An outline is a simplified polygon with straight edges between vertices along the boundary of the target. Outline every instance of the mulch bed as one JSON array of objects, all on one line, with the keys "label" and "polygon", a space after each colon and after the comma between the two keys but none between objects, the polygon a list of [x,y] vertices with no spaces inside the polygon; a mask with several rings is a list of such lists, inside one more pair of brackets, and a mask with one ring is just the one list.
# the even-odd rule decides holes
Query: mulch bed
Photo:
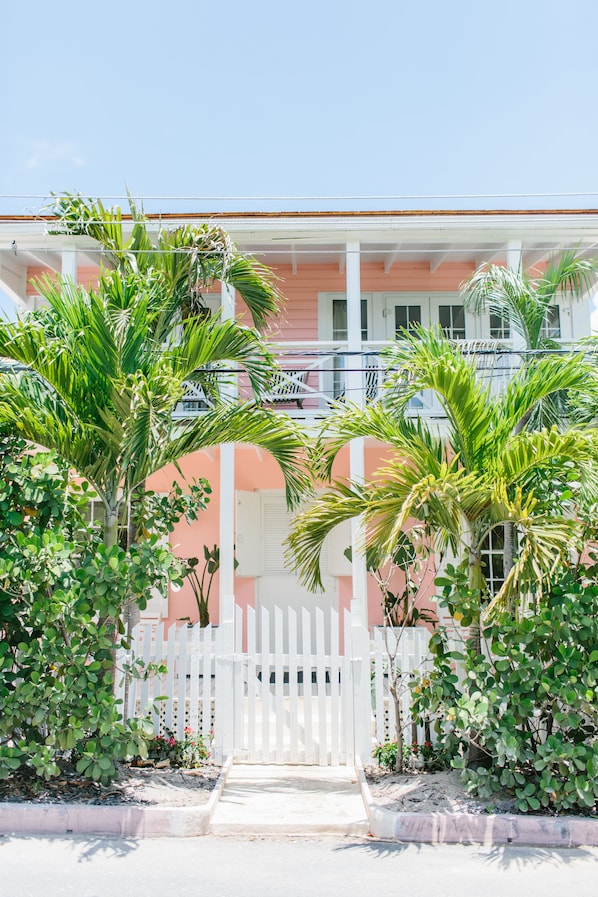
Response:
[{"label": "mulch bed", "polygon": [[46,782],[28,771],[19,771],[0,781],[0,802],[22,802],[51,804],[70,803],[111,806],[116,805],[136,805],[189,806],[205,804],[209,798],[221,771],[221,767],[208,764],[198,769],[185,770],[181,769],[146,767],[140,768],[123,765],[119,771],[118,778],[109,785],[102,785],[91,781],[78,774],[75,769],[65,765],[60,776]]}]

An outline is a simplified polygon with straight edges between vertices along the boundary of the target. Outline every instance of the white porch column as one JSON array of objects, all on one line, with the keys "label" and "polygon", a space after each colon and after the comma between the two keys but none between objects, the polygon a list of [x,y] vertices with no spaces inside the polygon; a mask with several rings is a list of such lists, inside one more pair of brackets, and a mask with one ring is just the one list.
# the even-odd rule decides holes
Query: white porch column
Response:
[{"label": "white porch column", "polygon": [[[515,272],[521,271],[523,258],[522,251],[522,241],[519,239],[510,239],[507,244],[506,260],[507,264],[507,268]],[[525,349],[526,344],[524,335],[514,330],[511,323],[511,343],[514,350],[521,349]],[[517,369],[521,363],[521,357],[516,355],[512,359],[513,370]]]},{"label": "white porch column", "polygon": [[[218,651],[217,663],[219,668],[216,674],[219,679],[219,700],[216,707],[216,736],[215,751],[217,760],[221,760],[232,752],[234,744],[234,662],[233,658],[235,645],[234,545],[235,495],[234,477],[235,471],[235,444],[228,443],[220,446],[220,471],[219,490],[220,504],[219,527],[220,564],[219,575],[219,624],[217,641]],[[235,300],[234,289],[223,283],[221,298],[223,319],[233,319],[235,314]],[[236,389],[233,385],[229,390],[230,398],[234,400]]]},{"label": "white porch column", "polygon": [[511,270],[517,271],[521,269],[522,265],[522,241],[517,239],[512,239],[508,241],[506,254],[507,268]]},{"label": "white porch column", "polygon": [[75,243],[71,242],[70,247],[62,251],[61,256],[61,275],[63,279],[70,279],[73,283],[77,283],[78,270],[77,259],[77,251]]},{"label": "white porch column", "polygon": [[[234,445],[226,444],[220,446],[220,530],[219,534],[220,544],[220,625],[225,620],[233,620],[234,616],[234,531],[235,497],[234,482],[235,464]],[[234,289],[223,283],[221,299],[223,320],[235,319],[235,298]],[[232,385],[226,388],[229,394],[225,397],[234,400],[236,393],[236,386]]]},{"label": "white porch column", "polygon": [[[360,246],[358,242],[349,242],[346,246],[347,325],[348,348],[351,353],[359,353],[362,347],[361,322]],[[367,574],[365,554],[363,547],[364,526],[362,520],[352,520],[352,582],[353,598],[362,625],[368,627],[367,591]],[[352,401],[363,405],[364,397],[363,385],[364,379],[362,371],[363,359],[361,355],[355,354],[347,356],[346,388],[348,397]],[[362,483],[364,479],[364,438],[359,438],[351,441],[349,448],[350,456],[350,477],[353,482]]]},{"label": "white porch column", "polygon": [[[365,764],[371,760],[371,701],[367,586],[367,572],[364,545],[364,525],[362,517],[351,521],[352,563],[352,597],[351,601],[352,623],[351,649],[354,681],[354,699],[355,755]],[[348,350],[352,353],[359,353],[362,348],[361,314],[360,245],[357,241],[346,243],[347,332]],[[363,405],[364,399],[363,357],[358,354],[349,354],[347,358],[345,380],[347,394],[350,400]],[[350,477],[352,482],[363,483],[365,473],[364,450],[364,438],[351,440],[349,448],[350,458]]]}]

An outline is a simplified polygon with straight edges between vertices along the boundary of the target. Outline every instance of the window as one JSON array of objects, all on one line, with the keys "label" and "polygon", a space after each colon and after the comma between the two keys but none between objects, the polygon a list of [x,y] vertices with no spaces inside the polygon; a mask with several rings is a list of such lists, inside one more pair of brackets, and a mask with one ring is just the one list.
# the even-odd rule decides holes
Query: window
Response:
[{"label": "window", "polygon": [[[348,336],[347,329],[347,303],[345,298],[332,299],[332,340],[346,340]],[[361,338],[366,341],[368,337],[367,304],[367,299],[361,299]]]},{"label": "window", "polygon": [[501,525],[493,529],[484,540],[481,548],[482,566],[482,570],[487,582],[489,593],[495,596],[505,582],[505,570],[504,557],[505,541],[504,526]]},{"label": "window", "polygon": [[[82,515],[84,520],[100,532],[102,530],[104,521],[104,508],[101,502],[98,498],[90,498],[82,511]],[[118,531],[118,542],[121,548],[126,549],[128,542],[128,521],[129,517],[127,505],[121,503],[119,514]]]},{"label": "window", "polygon": [[395,305],[395,337],[400,338],[402,331],[406,331],[411,334],[417,325],[421,325],[422,321],[421,309],[421,305]]},{"label": "window", "polygon": [[[347,302],[345,298],[334,298],[332,302],[332,340],[346,340],[348,336],[347,323]],[[333,362],[333,373],[332,394],[335,399],[339,399],[345,396],[345,379],[343,358],[334,357]],[[367,299],[361,299],[361,339],[365,341],[368,337],[368,308]]]},{"label": "window", "polygon": [[439,317],[439,322],[445,336],[450,339],[457,340],[466,338],[465,323],[465,312],[463,306],[455,305],[439,305],[438,309]]},{"label": "window", "polygon": [[509,339],[511,335],[510,330],[510,322],[507,316],[499,314],[500,313],[491,312],[489,317],[490,319],[490,338],[493,339],[504,340]]},{"label": "window", "polygon": [[548,339],[561,339],[560,306],[555,305],[547,308],[546,312],[540,333],[541,338]]}]

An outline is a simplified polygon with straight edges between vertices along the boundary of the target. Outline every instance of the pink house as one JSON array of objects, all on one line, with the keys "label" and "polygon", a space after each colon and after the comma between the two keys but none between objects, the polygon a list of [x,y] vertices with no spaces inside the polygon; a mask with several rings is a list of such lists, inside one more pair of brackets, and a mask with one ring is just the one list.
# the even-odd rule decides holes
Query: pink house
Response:
[{"label": "pink house", "polygon": [[[375,396],[380,384],[379,351],[400,329],[414,323],[441,325],[450,337],[476,344],[491,340],[495,346],[518,347],[505,322],[463,311],[458,286],[482,261],[527,268],[544,265],[550,254],[569,247],[590,253],[598,243],[598,211],[579,211],[249,213],[158,217],[155,228],[193,221],[218,220],[244,252],[252,253],[277,273],[287,302],[266,337],[276,348],[284,375],[271,398],[276,409],[301,420],[308,427],[322,424],[332,400],[343,395],[359,402]],[[353,600],[365,625],[381,624],[379,591],[366,573],[364,560],[356,549],[352,566],[343,553],[356,537],[349,527],[334,534],[324,554],[325,593],[314,597],[303,588],[285,558],[284,541],[291,519],[284,502],[282,476],[271,458],[250,447],[227,445],[184,458],[181,467],[186,477],[206,476],[214,490],[209,508],[194,525],[180,524],[173,539],[180,556],[203,556],[203,546],[220,546],[221,566],[214,583],[210,612],[214,624],[230,616],[234,605],[272,608],[314,606],[343,610]],[[44,220],[25,217],[0,221],[0,285],[26,310],[38,301],[30,279],[46,271],[66,274],[86,284],[97,276],[99,257],[92,240],[49,235]],[[547,323],[553,336],[568,344],[590,334],[591,297],[579,304],[563,296]],[[385,456],[385,447],[359,439],[340,455],[336,472],[340,477],[366,478]],[[198,619],[192,591],[187,587],[151,601],[147,615],[171,622],[184,618]],[[206,297],[209,305],[224,315],[247,319],[243,308],[225,288]],[[201,414],[202,397],[191,393],[175,414]],[[166,469],[152,478],[151,488],[167,491],[176,471]],[[438,409],[423,398],[417,413],[438,417]]]}]

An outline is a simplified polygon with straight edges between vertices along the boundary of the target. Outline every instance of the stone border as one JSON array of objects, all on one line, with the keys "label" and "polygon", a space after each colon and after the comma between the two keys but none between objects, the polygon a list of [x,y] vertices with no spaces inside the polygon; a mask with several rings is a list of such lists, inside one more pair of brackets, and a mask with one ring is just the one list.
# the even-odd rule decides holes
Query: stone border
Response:
[{"label": "stone border", "polygon": [[598,821],[583,817],[569,816],[560,817],[506,814],[430,813],[405,813],[395,812],[378,805],[373,799],[361,764],[356,762],[356,774],[370,824],[370,832],[374,837],[393,841],[441,844],[478,844],[483,845],[508,844],[547,847],[567,847],[598,846]]},{"label": "stone border", "polygon": [[74,804],[33,804],[4,802],[0,803],[0,834],[81,834],[110,835],[132,838],[167,837],[192,837],[208,833],[212,817],[222,794],[232,763],[231,756],[225,762],[208,802],[204,805],[183,807],[105,806]]}]

